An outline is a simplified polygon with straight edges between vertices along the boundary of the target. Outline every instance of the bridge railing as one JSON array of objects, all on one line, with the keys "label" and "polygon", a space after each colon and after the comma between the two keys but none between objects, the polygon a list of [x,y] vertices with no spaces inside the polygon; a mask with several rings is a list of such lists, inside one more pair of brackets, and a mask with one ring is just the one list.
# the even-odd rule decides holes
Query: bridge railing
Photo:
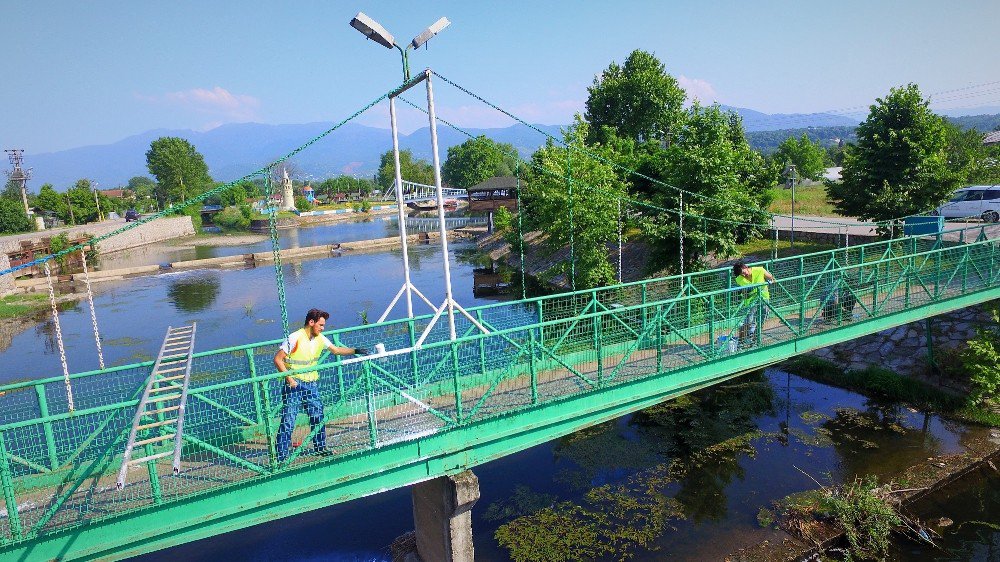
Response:
[{"label": "bridge railing", "polygon": [[[423,347],[413,347],[429,320],[428,316],[329,332],[335,342],[353,346],[384,343],[391,353],[366,360],[332,358],[318,367],[328,441],[338,459],[632,380],[685,369],[753,349],[790,342],[897,312],[1000,286],[1000,256],[995,239],[958,244],[910,238],[773,261],[767,266],[779,276],[765,302],[762,287],[732,288],[726,269],[470,309],[470,313],[491,331],[486,335],[458,315],[459,341],[448,341],[446,323],[439,322]],[[60,378],[6,385],[0,398],[0,477],[7,517],[0,516],[0,541],[11,542],[295,468],[305,463],[332,461],[310,455],[314,429],[300,422],[288,459],[278,460],[276,437],[282,405],[283,376],[272,367],[277,341],[196,354],[188,397],[181,473],[172,474],[169,463],[148,462],[143,469],[130,471],[124,489],[116,490],[114,479],[140,391],[151,366],[150,362],[72,376],[77,409],[68,413]],[[734,346],[742,323],[758,326]],[[160,451],[150,444],[146,454]]]}]

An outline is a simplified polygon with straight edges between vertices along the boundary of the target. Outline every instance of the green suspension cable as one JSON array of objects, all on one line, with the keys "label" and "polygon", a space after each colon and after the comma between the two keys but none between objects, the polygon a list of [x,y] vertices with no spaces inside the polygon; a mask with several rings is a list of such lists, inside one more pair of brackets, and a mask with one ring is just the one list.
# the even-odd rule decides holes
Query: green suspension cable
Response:
[{"label": "green suspension cable", "polygon": [[280,253],[280,247],[277,232],[277,210],[274,206],[274,201],[273,184],[271,180],[272,168],[268,168],[265,177],[265,184],[268,195],[269,227],[275,271],[275,275],[284,337],[287,338],[289,334],[287,304]]},{"label": "green suspension cable", "polygon": [[520,179],[520,162],[518,159],[515,163],[516,193],[517,215],[519,251],[521,277],[522,299],[527,299],[526,290],[525,258],[524,249],[525,244],[523,231],[522,218],[523,209],[521,203],[521,199],[520,194],[521,190]]},{"label": "green suspension cable", "polygon": [[567,159],[566,164],[569,205],[570,246],[570,257],[571,273],[570,277],[572,291],[576,291],[575,268],[575,249],[574,245],[575,241],[574,224],[574,209],[573,186],[571,166],[571,151],[567,148]]}]

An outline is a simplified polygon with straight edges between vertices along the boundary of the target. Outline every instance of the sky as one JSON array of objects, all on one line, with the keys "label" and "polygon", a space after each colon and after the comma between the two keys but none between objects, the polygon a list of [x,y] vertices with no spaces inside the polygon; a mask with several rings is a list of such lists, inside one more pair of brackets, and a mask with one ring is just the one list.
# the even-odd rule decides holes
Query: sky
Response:
[{"label": "sky", "polygon": [[[693,98],[770,113],[853,112],[863,118],[869,104],[895,86],[917,83],[936,109],[1000,106],[1000,3],[995,0],[903,1],[583,1],[425,2],[323,1],[102,1],[0,0],[0,48],[4,54],[0,94],[0,148],[21,148],[29,155],[115,141],[152,129],[208,130],[225,123],[252,122],[275,124],[341,121],[402,82],[400,54],[368,40],[348,24],[359,10],[378,21],[404,44],[443,15],[453,23],[427,46],[409,53],[412,71],[428,68],[531,123],[566,124],[584,108],[588,85],[613,61],[622,62],[634,48],[653,52]],[[511,120],[439,79],[433,84],[438,115],[462,126],[493,127],[510,125]],[[360,124],[388,128],[388,111],[383,103],[359,116]],[[400,123],[404,132],[426,124],[426,116],[401,110]]]}]

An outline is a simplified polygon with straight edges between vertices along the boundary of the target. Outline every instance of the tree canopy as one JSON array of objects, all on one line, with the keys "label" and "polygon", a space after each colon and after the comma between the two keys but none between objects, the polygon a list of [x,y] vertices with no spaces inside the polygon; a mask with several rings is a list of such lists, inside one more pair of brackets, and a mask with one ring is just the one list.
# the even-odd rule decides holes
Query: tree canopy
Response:
[{"label": "tree canopy", "polygon": [[773,157],[782,167],[787,163],[795,164],[797,177],[800,184],[804,179],[818,180],[822,178],[827,162],[827,152],[817,143],[815,143],[804,133],[799,139],[789,138],[780,143]]},{"label": "tree canopy", "polygon": [[146,153],[147,167],[157,181],[155,192],[156,199],[161,207],[171,202],[184,202],[188,197],[202,193],[209,188],[212,183],[204,158],[188,140],[177,137],[161,137],[151,143],[150,149]]},{"label": "tree canopy", "polygon": [[[430,163],[413,157],[412,150],[401,150],[399,155],[402,180],[429,185],[434,183],[433,167]],[[381,155],[376,183],[384,189],[393,186],[395,179],[395,170],[393,160],[393,153],[390,149]]]},{"label": "tree canopy", "polygon": [[20,198],[16,199],[5,197],[0,197],[0,234],[13,234],[34,231],[34,226],[29,218],[25,213],[24,207]]},{"label": "tree canopy", "polygon": [[513,145],[505,143],[498,143],[482,135],[466,141],[460,145],[453,146],[448,149],[447,158],[442,167],[442,180],[451,187],[466,188],[471,187],[492,177],[513,175],[516,153]]},{"label": "tree canopy", "polygon": [[961,174],[950,168],[948,161],[948,138],[944,119],[931,112],[915,83],[892,89],[886,97],[877,99],[867,118],[857,129],[857,145],[849,145],[845,151],[842,181],[828,185],[829,196],[839,214],[880,221],[926,212],[946,200],[961,182]]},{"label": "tree canopy", "polygon": [[686,94],[674,77],[667,73],[663,64],[651,53],[641,50],[634,50],[622,65],[613,62],[597,77],[588,89],[585,118],[590,125],[588,142],[593,142],[604,136],[603,127],[609,127],[619,137],[640,141],[651,140],[670,140],[678,123],[682,120],[684,103]]}]

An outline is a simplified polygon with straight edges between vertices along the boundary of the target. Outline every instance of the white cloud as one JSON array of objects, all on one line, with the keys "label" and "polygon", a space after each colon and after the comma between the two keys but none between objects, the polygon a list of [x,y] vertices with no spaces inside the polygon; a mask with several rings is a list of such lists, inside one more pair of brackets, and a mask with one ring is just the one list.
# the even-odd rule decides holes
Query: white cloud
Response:
[{"label": "white cloud", "polygon": [[260,100],[252,96],[241,94],[234,94],[219,86],[210,89],[196,88],[188,90],[173,92],[169,92],[159,96],[143,96],[137,94],[137,98],[152,103],[183,108],[202,114],[211,116],[212,120],[202,128],[209,129],[226,122],[252,121],[258,118],[257,110],[260,106]]},{"label": "white cloud", "polygon": [[687,92],[689,100],[697,99],[703,104],[710,104],[718,101],[718,96],[712,85],[707,80],[696,78],[689,78],[681,74],[677,79],[680,86]]}]

